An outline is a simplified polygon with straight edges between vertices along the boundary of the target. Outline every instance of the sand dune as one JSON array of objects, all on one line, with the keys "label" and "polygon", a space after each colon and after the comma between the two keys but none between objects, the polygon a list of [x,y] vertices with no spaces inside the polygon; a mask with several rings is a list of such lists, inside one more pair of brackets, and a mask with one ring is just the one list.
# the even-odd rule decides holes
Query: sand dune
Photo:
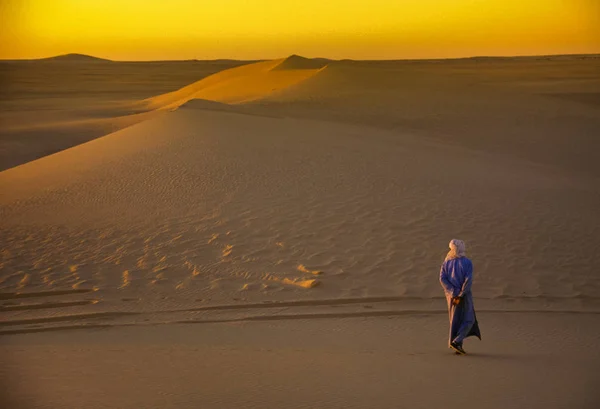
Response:
[{"label": "sand dune", "polygon": [[[97,366],[103,382],[124,399],[108,406],[145,407],[151,391],[187,397],[181,403],[213,407],[244,404],[265,407],[392,407],[398,400],[389,366],[440,374],[455,364],[444,359],[447,311],[437,277],[450,237],[464,238],[475,266],[475,300],[486,341],[473,349],[487,360],[470,361],[460,368],[519,392],[517,401],[508,399],[504,389],[481,382],[491,407],[561,407],[575,401],[592,408],[596,398],[587,386],[596,380],[600,280],[595,267],[596,244],[600,239],[600,191],[593,133],[598,124],[596,60],[577,59],[428,62],[336,62],[295,57],[249,64],[210,74],[176,91],[167,92],[190,73],[162,82],[157,93],[145,85],[115,101],[92,99],[79,110],[66,107],[48,115],[63,125],[99,121],[113,117],[115,106],[141,118],[136,123],[105,136],[0,172],[0,335],[10,358],[1,366],[32,380],[33,362],[43,358],[43,383],[29,394],[12,387],[10,398],[29,406],[102,407],[91,394],[76,397],[57,394],[52,379],[74,379],[94,383],[91,377],[72,375]],[[361,366],[355,378],[310,394],[303,402],[272,390],[240,400],[219,382],[211,383],[214,393],[197,398],[194,388],[211,380],[195,364],[213,349],[202,346],[173,365],[171,374],[188,373],[194,361],[194,375],[170,388],[157,378],[133,377],[145,394],[121,393],[121,383],[105,377],[105,356],[120,362],[132,357],[150,374],[148,357],[161,360],[184,339],[233,339],[234,331],[244,330],[231,349],[211,355],[210,368],[256,368],[257,359],[271,361],[261,345],[275,343],[275,374],[289,374],[280,385],[301,385],[304,391],[313,390],[312,371],[322,367],[324,374],[354,373],[343,362]],[[320,357],[307,366],[305,353],[288,348],[304,330],[311,337],[309,357]],[[403,393],[413,398],[433,395],[412,374]],[[102,341],[112,345],[130,330],[135,334],[119,356],[108,353]],[[381,394],[360,385],[362,377],[390,383]],[[359,352],[377,339],[385,340],[374,361]],[[566,388],[547,388],[564,382],[564,373],[548,362],[557,362],[571,374]],[[251,377],[262,385],[277,385],[282,376]],[[52,362],[54,356],[77,357],[60,367]],[[95,334],[107,355],[94,354]],[[167,345],[156,354],[148,346],[163,340]],[[349,399],[357,389],[372,398]],[[34,343],[61,352],[48,355]],[[530,375],[542,373],[544,382],[534,383]],[[422,407],[441,403],[432,396]],[[46,97],[35,103],[42,112]],[[37,123],[40,133],[52,127]],[[557,353],[556,339],[566,349]],[[171,398],[163,407],[178,406]],[[65,347],[62,336],[74,341]],[[517,363],[530,358],[525,368]]]},{"label": "sand dune", "polygon": [[110,133],[145,119],[150,115],[138,115],[148,110],[138,104],[140,100],[163,93],[168,92],[219,71],[246,63],[238,61],[176,62],[124,62],[98,61],[93,57],[68,55],[49,59],[25,61],[0,61],[0,171],[45,156]]},{"label": "sand dune", "polygon": [[594,56],[548,57],[541,59],[528,58],[470,59],[450,61],[393,61],[383,62],[333,61],[292,56],[285,59],[252,64],[224,71],[173,92],[145,100],[145,106],[150,109],[173,109],[194,99],[208,100],[228,104],[246,104],[245,111],[274,115],[357,123],[388,129],[395,129],[471,148],[508,155],[600,178],[600,171],[594,154],[600,147],[598,140],[593,135],[600,126],[600,82],[597,73],[600,68],[600,60]]},{"label": "sand dune", "polygon": [[88,55],[76,53],[70,53],[68,54],[60,55],[52,57],[47,58],[43,58],[36,61],[50,61],[71,62],[111,62],[111,60],[106,59]]},{"label": "sand dune", "polygon": [[331,60],[320,58],[305,58],[297,55],[293,55],[286,58],[282,61],[277,64],[272,70],[298,70],[302,69],[317,70],[321,70],[333,61]]},{"label": "sand dune", "polygon": [[[152,116],[151,112],[174,109],[193,100],[205,100],[238,106],[235,110],[249,113],[357,123],[388,129],[394,129],[470,148],[494,152],[597,177],[600,173],[593,153],[600,148],[593,135],[599,126],[600,82],[596,74],[600,67],[600,59],[593,56],[563,56],[536,58],[482,58],[442,61],[333,61],[292,56],[284,59],[245,64],[233,61],[162,63],[115,63],[89,66],[89,70],[113,72],[119,88],[125,79],[123,72],[138,75],[142,69],[152,73],[160,66],[164,86],[153,81],[140,89],[122,92],[116,100],[106,87],[86,93],[79,86],[59,100],[52,99],[52,110],[48,110],[48,100],[26,97],[27,89],[5,90],[5,103],[12,105],[0,118],[2,125],[0,136],[3,143],[2,168],[10,167],[131,125]],[[11,86],[37,72],[67,71],[75,69],[86,75],[85,56],[67,55],[65,60],[26,62],[13,67],[7,63],[8,82]],[[204,78],[175,91],[160,94],[158,85],[170,88],[192,76]],[[78,82],[78,74],[68,80],[71,87]],[[15,76],[13,69],[26,72]],[[47,86],[36,82],[35,87]]]},{"label": "sand dune", "polygon": [[[1,291],[12,293],[94,288],[95,292],[60,297],[65,302],[98,301],[90,304],[51,308],[52,317],[65,316],[67,320],[85,322],[89,319],[71,314],[134,312],[142,315],[94,316],[92,322],[112,325],[183,319],[233,319],[270,314],[275,310],[240,309],[235,311],[195,310],[199,307],[284,301],[355,299],[378,297],[401,297],[390,311],[444,309],[436,274],[449,236],[466,236],[476,264],[478,305],[487,310],[542,310],[598,311],[599,282],[593,271],[593,247],[598,238],[598,192],[596,184],[523,161],[454,147],[375,128],[299,119],[286,119],[194,108],[194,104],[88,143],[0,173],[3,256]],[[1,312],[16,331],[31,329],[25,318],[50,329],[58,321],[44,322],[45,310],[25,307]]]},{"label": "sand dune", "polygon": [[[0,113],[0,170],[12,167],[113,132],[152,117],[159,111],[174,109],[193,99],[202,99],[231,104],[238,104],[261,98],[302,81],[315,74],[327,64],[327,60],[311,60],[296,56],[266,62],[248,63],[237,61],[133,63],[114,62],[80,54],[69,54],[35,61],[7,61],[0,64],[7,87],[2,92],[4,112]],[[160,91],[190,82],[191,78],[205,78],[179,90],[160,95]],[[97,75],[102,81],[94,80]]]},{"label": "sand dune", "polygon": [[327,65],[327,60],[310,60],[295,55],[287,58],[250,64],[220,72],[183,88],[177,91],[151,98],[145,101],[146,106],[151,109],[174,109],[193,99],[200,99],[232,104],[246,103],[255,100],[264,98],[271,94],[299,83],[315,75]]},{"label": "sand dune", "polygon": [[[153,286],[176,293],[179,300],[169,308],[195,307],[196,301],[229,304],[233,298],[248,301],[385,296],[395,294],[416,298],[423,306],[440,295],[436,280],[422,274],[436,268],[449,236],[465,234],[483,262],[480,295],[502,309],[511,303],[539,309],[555,297],[570,301],[569,309],[594,307],[599,284],[590,271],[598,229],[598,195],[596,178],[576,173],[596,142],[575,154],[565,148],[562,134],[544,133],[546,124],[532,124],[547,140],[537,146],[538,156],[506,155],[514,148],[531,146],[540,136],[534,133],[526,141],[498,125],[471,147],[468,131],[461,141],[451,140],[460,127],[446,124],[448,118],[469,119],[478,126],[493,122],[486,109],[471,113],[465,104],[483,103],[493,95],[498,118],[526,110],[522,103],[510,105],[525,88],[539,90],[542,84],[533,81],[529,70],[553,72],[562,79],[542,86],[554,95],[535,105],[538,111],[550,116],[552,104],[561,104],[584,120],[579,125],[590,128],[595,122],[595,107],[554,96],[575,90],[577,82],[565,80],[556,61],[532,68],[513,61],[477,67],[484,73],[476,75],[463,61],[444,64],[396,62],[334,62],[296,57],[255,63],[220,72],[176,91],[145,100],[146,110],[182,107],[177,111],[77,147],[0,173],[3,251],[1,288],[9,292],[96,289],[110,298],[135,299],[150,296]],[[578,78],[580,84],[595,85],[585,63]],[[67,122],[77,133],[99,118]],[[408,118],[424,117],[432,124],[410,127]],[[560,151],[562,161],[546,164],[543,157]],[[493,132],[505,132],[504,150],[499,149]],[[460,75],[473,83],[466,92],[458,79]],[[569,140],[586,140],[574,127]],[[447,126],[443,139],[434,132],[444,122]],[[446,198],[447,193],[459,190],[460,198]],[[538,101],[539,96],[527,94],[524,101]],[[577,62],[565,60],[571,71]]]},{"label": "sand dune", "polygon": [[600,126],[600,58],[590,58],[504,59],[404,62],[332,62],[327,69],[297,85],[270,95],[255,103],[262,108],[281,115],[358,123],[388,129],[395,129],[473,149],[494,152],[557,167],[564,171],[574,171],[600,177],[600,173],[595,152],[600,151],[600,142],[595,136]]}]

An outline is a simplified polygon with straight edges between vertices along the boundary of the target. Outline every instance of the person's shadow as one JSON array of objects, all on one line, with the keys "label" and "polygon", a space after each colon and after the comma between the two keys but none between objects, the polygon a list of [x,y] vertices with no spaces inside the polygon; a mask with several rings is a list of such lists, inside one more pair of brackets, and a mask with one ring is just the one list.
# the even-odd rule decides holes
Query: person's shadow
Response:
[{"label": "person's shadow", "polygon": [[521,354],[499,353],[473,352],[467,351],[467,354],[463,357],[465,358],[500,361],[513,362],[530,363],[534,361],[539,361],[546,362],[547,357],[541,355],[531,354]]},{"label": "person's shadow", "polygon": [[491,353],[469,352],[467,352],[466,357],[486,359],[503,360],[508,360],[521,359],[522,357],[520,356],[503,353],[495,353],[497,354]]}]

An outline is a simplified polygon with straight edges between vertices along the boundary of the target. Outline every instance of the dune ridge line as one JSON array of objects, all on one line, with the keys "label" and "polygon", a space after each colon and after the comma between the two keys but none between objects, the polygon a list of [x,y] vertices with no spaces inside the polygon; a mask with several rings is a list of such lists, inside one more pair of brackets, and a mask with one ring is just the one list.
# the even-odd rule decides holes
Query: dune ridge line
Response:
[{"label": "dune ridge line", "polygon": [[312,77],[328,67],[328,60],[320,59],[309,59],[295,55],[285,58],[254,63],[233,68],[222,71],[175,91],[146,99],[142,102],[146,108],[153,110],[173,110],[194,99],[199,99],[228,104],[240,104],[264,98],[277,91],[288,88]]}]

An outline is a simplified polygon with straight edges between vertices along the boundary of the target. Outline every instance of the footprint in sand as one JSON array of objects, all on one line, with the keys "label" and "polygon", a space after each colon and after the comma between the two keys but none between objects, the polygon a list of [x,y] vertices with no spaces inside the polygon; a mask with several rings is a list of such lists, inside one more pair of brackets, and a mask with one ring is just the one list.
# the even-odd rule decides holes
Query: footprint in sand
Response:
[{"label": "footprint in sand", "polygon": [[297,270],[301,272],[315,275],[319,275],[323,274],[323,272],[319,270],[311,270],[309,269],[305,266],[301,264],[297,267]]},{"label": "footprint in sand", "polygon": [[233,247],[232,245],[226,245],[226,246],[222,252],[222,257],[227,257],[232,253]]},{"label": "footprint in sand", "polygon": [[125,270],[122,274],[122,282],[121,286],[117,287],[120,289],[126,288],[130,283],[131,282],[131,278],[130,274],[128,270]]},{"label": "footprint in sand", "polygon": [[28,273],[24,273],[23,277],[22,278],[19,282],[17,288],[17,289],[21,289],[25,287],[31,280],[31,275]]},{"label": "footprint in sand", "polygon": [[313,288],[321,284],[320,283],[317,279],[304,280],[300,279],[290,279],[286,278],[282,280],[282,283],[290,285],[292,285],[304,288]]}]

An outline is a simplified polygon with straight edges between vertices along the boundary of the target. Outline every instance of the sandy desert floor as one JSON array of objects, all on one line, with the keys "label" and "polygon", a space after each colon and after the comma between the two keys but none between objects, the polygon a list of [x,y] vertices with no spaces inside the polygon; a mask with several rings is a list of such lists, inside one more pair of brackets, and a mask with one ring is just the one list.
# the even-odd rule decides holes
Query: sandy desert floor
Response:
[{"label": "sandy desert floor", "polygon": [[[600,59],[592,56],[411,62],[372,62],[311,60],[296,57],[248,64],[223,70],[178,88],[190,72],[154,85],[169,92],[149,93],[152,76],[141,80],[138,99],[127,102],[144,120],[100,138],[0,172],[0,328],[7,398],[15,407],[427,407],[479,401],[483,407],[596,407],[600,395],[594,389],[599,373],[600,276],[596,272],[595,247],[600,240],[600,170],[596,158],[600,147],[595,131],[600,128]],[[474,298],[485,340],[468,342],[472,355],[456,358],[446,348],[446,309],[438,277],[449,239],[464,238],[475,266]],[[461,378],[458,389],[448,379]],[[62,137],[49,131],[44,139]]]},{"label": "sandy desert floor", "polygon": [[7,407],[46,408],[331,408],[474,408],[596,408],[600,402],[598,393],[600,354],[597,347],[600,333],[597,317],[587,314],[481,313],[485,340],[468,342],[470,355],[458,358],[439,346],[446,333],[446,316],[421,314],[392,317],[366,317],[290,320],[244,323],[156,326],[18,335],[3,339],[2,349],[6,355],[0,373],[8,378]]}]

